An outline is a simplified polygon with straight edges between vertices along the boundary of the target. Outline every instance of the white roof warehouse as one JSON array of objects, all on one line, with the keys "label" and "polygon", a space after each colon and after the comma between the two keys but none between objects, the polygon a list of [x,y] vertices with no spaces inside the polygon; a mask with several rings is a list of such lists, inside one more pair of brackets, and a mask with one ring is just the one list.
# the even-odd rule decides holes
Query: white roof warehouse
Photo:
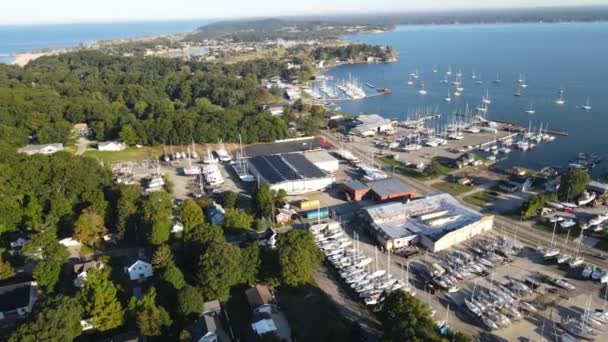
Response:
[{"label": "white roof warehouse", "polygon": [[363,209],[362,216],[368,224],[368,230],[386,250],[404,247],[417,243],[433,252],[440,251],[467,240],[476,235],[492,229],[494,215],[484,215],[463,206],[449,194],[439,193],[405,203],[396,202],[377,205]]}]

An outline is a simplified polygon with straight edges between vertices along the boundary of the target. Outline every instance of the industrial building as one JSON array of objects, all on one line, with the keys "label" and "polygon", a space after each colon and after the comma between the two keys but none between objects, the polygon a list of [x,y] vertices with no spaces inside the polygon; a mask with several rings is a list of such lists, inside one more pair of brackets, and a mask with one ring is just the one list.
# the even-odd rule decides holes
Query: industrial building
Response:
[{"label": "industrial building", "polygon": [[357,116],[356,120],[358,124],[350,131],[353,133],[360,136],[373,136],[377,133],[386,132],[393,132],[394,129],[390,120],[383,117],[377,114],[370,114],[366,115],[361,115]]},{"label": "industrial building", "polygon": [[344,183],[342,188],[348,199],[358,201],[366,197],[379,201],[385,201],[395,199],[412,198],[415,196],[415,192],[408,186],[396,178],[381,179],[383,180],[372,181],[364,183],[358,180],[351,180]]},{"label": "industrial building", "polygon": [[493,227],[494,215],[484,215],[463,206],[449,194],[439,193],[405,203],[395,202],[376,205],[365,208],[361,211],[360,216],[365,222],[366,227],[370,233],[385,250],[392,250],[410,246],[417,243],[432,252],[444,250],[489,230]]},{"label": "industrial building", "polygon": [[305,152],[305,157],[316,166],[327,173],[334,174],[338,171],[339,167],[339,160],[332,156],[325,150],[315,150],[313,151]]},{"label": "industrial building", "polygon": [[251,173],[261,182],[267,183],[271,189],[277,191],[281,189],[285,190],[288,195],[296,195],[310,192],[323,190],[331,185],[334,181],[334,177],[329,173],[325,171],[312,162],[303,153],[288,153],[286,154],[258,156],[248,159]]}]

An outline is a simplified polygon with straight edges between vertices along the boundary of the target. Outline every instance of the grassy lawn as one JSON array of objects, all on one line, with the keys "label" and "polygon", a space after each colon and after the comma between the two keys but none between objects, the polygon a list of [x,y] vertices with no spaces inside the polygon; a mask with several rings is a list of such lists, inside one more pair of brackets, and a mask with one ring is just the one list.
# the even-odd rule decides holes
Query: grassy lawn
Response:
[{"label": "grassy lawn", "polygon": [[[163,146],[147,146],[140,148],[128,148],[123,151],[108,151],[88,150],[82,155],[106,162],[128,161],[132,161],[148,159],[152,158],[157,159],[163,152]],[[178,147],[174,147],[177,151],[186,150],[184,149],[178,149]]]},{"label": "grassy lawn", "polygon": [[447,174],[453,171],[453,169],[443,165],[440,166],[440,173],[436,175],[428,175],[423,172],[411,167],[409,167],[397,160],[388,156],[383,156],[379,158],[379,159],[391,166],[394,166],[396,171],[404,175],[415,178],[421,180],[431,180],[436,178],[442,175]]},{"label": "grassy lawn", "polygon": [[480,207],[484,206],[489,203],[498,199],[497,195],[499,195],[494,191],[488,190],[484,190],[471,195],[465,197],[464,200],[469,203]]},{"label": "grassy lawn", "polygon": [[284,309],[292,329],[292,333],[296,341],[347,341],[349,334],[349,325],[341,316],[334,305],[324,293],[319,289],[315,283],[311,280],[310,282],[297,288],[281,287],[277,294],[281,307]]},{"label": "grassy lawn", "polygon": [[450,194],[454,196],[457,196],[472,190],[476,188],[475,187],[471,185],[464,185],[456,183],[447,182],[443,181],[444,182],[440,182],[432,184],[433,187],[443,192],[449,193]]}]

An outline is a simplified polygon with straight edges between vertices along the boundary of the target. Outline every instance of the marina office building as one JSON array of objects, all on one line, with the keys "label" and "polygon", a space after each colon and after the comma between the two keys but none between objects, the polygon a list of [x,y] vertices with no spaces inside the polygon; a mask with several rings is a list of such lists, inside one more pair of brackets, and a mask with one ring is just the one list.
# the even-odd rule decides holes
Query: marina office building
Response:
[{"label": "marina office building", "polygon": [[376,205],[365,208],[360,212],[362,219],[366,222],[365,227],[381,246],[388,251],[410,246],[416,244],[420,245],[432,252],[444,250],[467,240],[477,235],[492,229],[494,217],[493,215],[484,215],[463,206],[449,194],[439,193],[405,203],[395,202]]}]

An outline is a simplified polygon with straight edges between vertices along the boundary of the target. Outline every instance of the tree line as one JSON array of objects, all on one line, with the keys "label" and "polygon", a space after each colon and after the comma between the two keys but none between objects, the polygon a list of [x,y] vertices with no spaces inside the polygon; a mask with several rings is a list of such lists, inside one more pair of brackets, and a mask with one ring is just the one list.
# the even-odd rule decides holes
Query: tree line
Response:
[{"label": "tree line", "polygon": [[187,144],[193,140],[197,142],[238,141],[239,132],[246,143],[274,140],[287,137],[287,123],[263,110],[261,104],[274,96],[258,85],[258,79],[289,73],[282,62],[269,60],[252,61],[231,65],[181,61],[174,59],[150,57],[117,57],[97,51],[81,51],[40,58],[23,67],[0,65],[0,140],[15,145],[26,144],[30,138],[39,143],[68,142],[73,123],[88,123],[96,140],[109,140],[119,138],[121,131],[134,131],[137,144]]}]

